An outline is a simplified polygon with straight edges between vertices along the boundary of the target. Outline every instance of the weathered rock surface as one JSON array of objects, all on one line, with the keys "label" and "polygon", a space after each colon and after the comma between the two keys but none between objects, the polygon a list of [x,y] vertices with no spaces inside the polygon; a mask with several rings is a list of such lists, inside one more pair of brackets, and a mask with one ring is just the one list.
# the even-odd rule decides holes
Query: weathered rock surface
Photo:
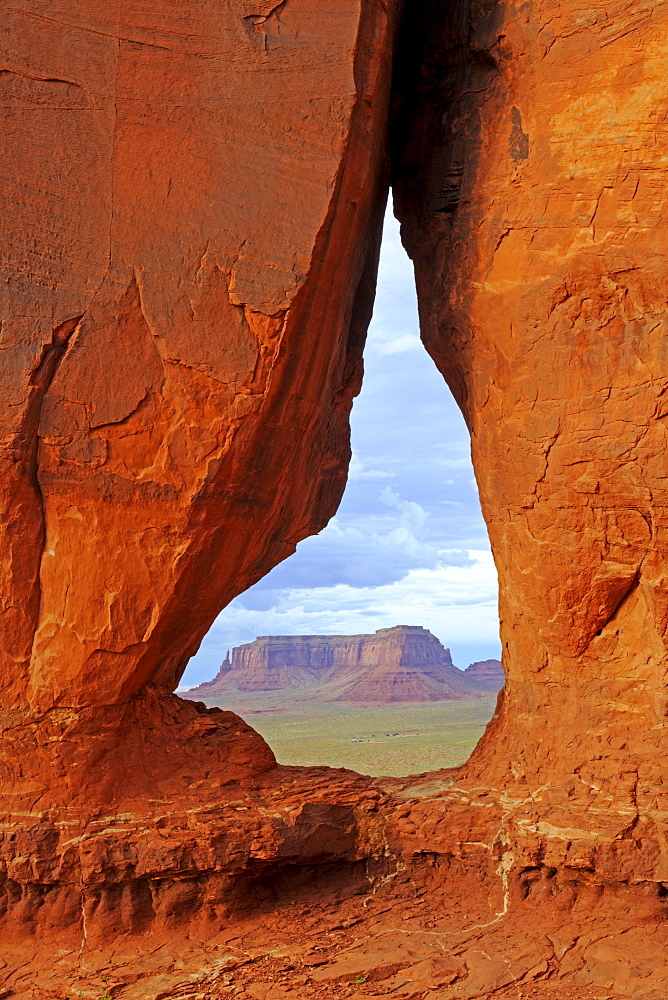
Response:
[{"label": "weathered rock surface", "polygon": [[472,697],[476,693],[462,672],[453,666],[450,653],[430,631],[419,626],[397,626],[378,630],[372,635],[342,636],[276,636],[262,637],[234,649],[230,661],[227,656],[215,678],[187,692],[187,698],[211,698],[233,693],[294,690],[298,697],[322,701],[366,701],[374,703],[435,701]]},{"label": "weathered rock surface", "polygon": [[480,690],[489,691],[498,691],[505,685],[505,674],[500,660],[492,659],[474,662],[469,665],[464,672],[465,679],[467,684]]},{"label": "weathered rock surface", "polygon": [[[504,792],[474,791],[456,770],[410,779],[372,779],[326,768],[257,768],[254,774],[188,789],[188,769],[176,762],[179,781],[164,774],[135,829],[125,809],[134,807],[135,790],[109,787],[98,793],[91,781],[91,826],[59,845],[57,832],[45,822],[23,835],[21,847],[33,853],[16,860],[7,894],[15,913],[0,917],[4,945],[0,984],[19,1000],[61,1000],[64,992],[98,999],[105,984],[119,1000],[164,1000],[241,997],[274,1000],[325,1000],[335,994],[349,1000],[391,995],[418,1000],[470,1000],[491,995],[507,1000],[609,1000],[620,995],[638,1000],[663,1000],[668,976],[666,900],[650,883],[617,885],[591,871],[528,863],[512,855],[513,822],[526,814],[526,801],[510,801]],[[210,714],[199,710],[202,728],[211,745],[223,736],[248,735],[224,712],[218,734],[211,739]],[[32,855],[34,881],[19,898],[18,891]]]},{"label": "weathered rock surface", "polygon": [[424,0],[407,36],[398,77],[403,96],[394,146],[395,201],[406,246],[415,261],[423,341],[454,391],[471,431],[473,460],[499,576],[501,628],[506,687],[495,716],[467,769],[473,780],[530,800],[539,813],[518,838],[548,835],[550,846],[535,856],[537,865],[591,867],[612,881],[659,883],[668,877],[666,770],[668,554],[664,401],[668,380],[668,313],[665,296],[668,127],[665,114],[668,4],[594,2],[585,11],[575,2],[443,4]]},{"label": "weathered rock surface", "polygon": [[667,125],[668,4],[634,0],[515,4],[483,0],[417,0],[407,8],[397,66],[393,147],[396,203],[416,269],[424,341],[454,390],[471,428],[474,462],[499,573],[506,684],[495,718],[469,764],[454,771],[391,782],[331,770],[276,768],[267,745],[235,716],[180,701],[168,693],[217,610],[327,520],[346,477],[348,407],[357,387],[384,193],[385,131],[395,5],[361,0],[199,0],[193,5],[28,0],[2,22],[3,212],[0,624],[1,671],[0,983],[14,997],[100,996],[102,974],[123,1000],[209,996],[302,997],[397,997],[666,998],[667,754],[666,624],[668,617],[665,472]]},{"label": "weathered rock surface", "polygon": [[3,531],[0,555],[0,697],[4,706],[101,705],[128,700],[149,682],[170,691],[220,608],[293,550],[297,541],[323,526],[339,504],[349,458],[348,412],[362,375],[361,349],[370,312],[386,184],[386,127],[396,5],[358,0],[200,0],[194,5],[63,0],[55,17],[46,16],[42,0],[7,9],[1,31],[0,93],[7,150],[3,156],[1,321],[0,480]]}]

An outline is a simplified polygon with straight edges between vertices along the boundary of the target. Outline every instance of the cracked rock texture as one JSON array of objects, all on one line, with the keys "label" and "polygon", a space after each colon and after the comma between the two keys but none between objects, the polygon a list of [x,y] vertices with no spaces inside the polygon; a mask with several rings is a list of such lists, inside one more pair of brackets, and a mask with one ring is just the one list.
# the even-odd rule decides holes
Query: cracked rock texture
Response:
[{"label": "cracked rock texture", "polygon": [[424,0],[412,34],[403,35],[401,107],[394,149],[395,203],[416,272],[423,341],[461,404],[471,433],[473,460],[500,580],[500,613],[506,685],[499,707],[467,770],[474,780],[531,798],[532,820],[519,822],[523,837],[553,837],[547,855],[559,864],[599,868],[613,878],[668,880],[665,828],[666,811],[668,616],[665,393],[668,388],[668,314],[665,291],[668,158],[667,79],[668,5],[631,2],[579,4],[470,2],[450,5]]},{"label": "cracked rock texture", "polygon": [[234,715],[179,700],[169,692],[218,609],[326,522],[341,495],[349,452],[346,416],[359,383],[386,184],[386,124],[396,7],[382,0],[60,1],[28,0],[2,18],[0,80],[6,149],[2,170],[0,674],[0,986],[4,995],[29,1000],[112,994],[124,1000],[362,998],[588,1000],[665,1000],[667,988],[666,686],[668,601],[665,501],[666,265],[668,2],[416,0],[406,6],[396,60],[391,142],[396,206],[416,269],[424,341],[466,413],[483,507],[499,571],[506,685],[494,719],[469,763],[458,769],[403,779],[374,779],[328,768],[281,768],[262,739]]},{"label": "cracked rock texture", "polygon": [[7,10],[0,31],[0,94],[6,146],[2,176],[3,269],[1,286],[0,433],[2,544],[0,559],[0,698],[5,707],[109,704],[128,699],[149,683],[171,690],[220,608],[294,550],[297,540],[323,527],[338,505],[349,459],[348,409],[361,381],[361,349],[370,312],[386,181],[386,127],[396,5],[355,0],[200,0],[196,3],[65,0],[54,9],[38,0]]}]

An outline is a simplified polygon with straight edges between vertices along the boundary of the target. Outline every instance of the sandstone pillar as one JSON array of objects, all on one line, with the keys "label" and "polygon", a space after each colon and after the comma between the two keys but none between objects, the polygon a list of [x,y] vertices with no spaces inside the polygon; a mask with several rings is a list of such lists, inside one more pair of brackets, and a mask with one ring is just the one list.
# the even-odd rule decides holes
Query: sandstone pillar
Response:
[{"label": "sandstone pillar", "polygon": [[668,364],[666,292],[668,156],[667,96],[668,12],[663,5],[615,4],[462,2],[449,5],[426,0],[403,49],[394,169],[396,197],[405,243],[415,263],[423,340],[461,405],[471,433],[474,465],[499,575],[504,665],[508,676],[505,697],[467,772],[476,782],[510,790],[532,802],[516,833],[527,840],[551,838],[550,857],[622,871],[625,877],[668,878],[664,836],[667,690],[668,556],[666,429]]}]

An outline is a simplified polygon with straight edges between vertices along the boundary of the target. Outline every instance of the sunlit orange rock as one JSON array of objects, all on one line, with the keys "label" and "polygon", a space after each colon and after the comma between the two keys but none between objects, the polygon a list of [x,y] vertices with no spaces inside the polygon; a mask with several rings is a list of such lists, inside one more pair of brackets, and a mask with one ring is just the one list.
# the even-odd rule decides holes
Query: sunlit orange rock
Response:
[{"label": "sunlit orange rock", "polygon": [[472,4],[470,20],[437,2],[425,2],[424,19],[404,46],[403,98],[395,147],[395,194],[405,243],[415,263],[423,341],[457,397],[470,429],[477,480],[499,575],[505,695],[467,771],[475,783],[503,789],[518,802],[507,818],[515,864],[541,863],[586,868],[614,881],[644,880],[657,891],[668,874],[665,840],[668,690],[666,686],[668,613],[665,395],[668,384],[666,273],[668,198],[668,77],[668,11],[661,5],[593,3],[584,11],[577,3]]},{"label": "sunlit orange rock", "polygon": [[7,145],[2,174],[3,214],[1,468],[0,634],[2,699],[6,706],[94,705],[126,700],[150,682],[170,691],[220,608],[293,550],[297,541],[324,526],[340,501],[349,457],[348,411],[361,379],[361,348],[370,310],[386,183],[386,128],[396,6],[349,0],[240,0],[111,8],[97,0],[62,3],[54,20],[39,0],[32,0],[3,19],[0,87]]},{"label": "sunlit orange rock", "polygon": [[665,280],[668,13],[664,4],[425,2],[407,5],[397,63],[392,142],[396,203],[416,269],[424,341],[463,407],[500,580],[506,688],[496,715],[468,766],[404,779],[374,779],[343,770],[279,767],[266,743],[235,715],[184,702],[169,692],[218,609],[326,522],[341,495],[348,455],[347,414],[360,377],[360,349],[370,308],[385,182],[386,127],[396,5],[358,0],[200,0],[194,5],[29,0],[2,22],[3,200],[0,660],[0,988],[19,1000],[108,993],[126,1000],[208,994],[316,1000],[378,988],[384,995],[599,1000],[602,995],[664,1000],[668,981],[666,802],[666,558],[664,396],[668,381]]},{"label": "sunlit orange rock", "polygon": [[[368,779],[353,776],[336,783],[306,779],[294,796],[266,743],[237,717],[181,701],[170,693],[219,609],[328,521],[339,503],[349,459],[348,413],[362,375],[361,351],[371,308],[388,177],[387,129],[397,4],[345,0],[244,0],[116,5],[84,0],[50,5],[33,0],[4,12],[0,33],[0,104],[3,120],[0,400],[0,897],[0,986],[34,961],[65,955],[59,997],[90,950],[164,922],[166,939],[181,918],[219,927],[233,881],[247,868],[307,858],[366,856],[355,818]],[[46,996],[44,975],[35,973],[39,995]]]}]

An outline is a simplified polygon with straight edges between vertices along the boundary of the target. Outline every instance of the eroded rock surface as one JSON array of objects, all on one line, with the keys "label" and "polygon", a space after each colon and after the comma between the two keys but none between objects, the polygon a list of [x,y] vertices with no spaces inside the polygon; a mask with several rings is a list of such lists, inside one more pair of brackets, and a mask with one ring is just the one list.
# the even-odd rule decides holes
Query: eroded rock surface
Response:
[{"label": "eroded rock surface", "polygon": [[[329,1000],[333,994],[349,1000],[395,995],[412,1000],[471,1000],[493,996],[508,1000],[606,1000],[621,996],[642,1000],[664,1000],[667,969],[666,902],[650,883],[613,885],[597,873],[568,866],[514,864],[512,812],[525,812],[503,792],[475,791],[456,769],[412,779],[373,779],[327,768],[270,768],[223,782],[202,782],[190,792],[152,764],[157,793],[133,830],[128,813],[113,811],[117,805],[134,809],[135,788],[113,792],[104,805],[91,785],[92,805],[100,805],[89,830],[58,847],[57,837],[35,828],[31,846],[40,869],[10,920],[3,920],[3,956],[10,961],[0,970],[0,983],[18,1000],[61,1000],[64,992],[98,1000],[104,984],[120,1000],[227,1000]],[[240,723],[224,715],[220,729],[239,736]],[[15,864],[15,893],[27,876]],[[207,714],[200,712],[200,728],[206,734]]]},{"label": "eroded rock surface", "polygon": [[352,0],[244,0],[138,4],[65,1],[53,19],[37,0],[7,13],[2,28],[0,82],[7,146],[2,177],[3,233],[0,461],[3,535],[0,562],[1,696],[5,705],[95,705],[127,700],[149,682],[171,690],[219,609],[293,550],[298,540],[322,527],[339,504],[349,457],[348,411],[361,380],[361,348],[370,312],[386,180],[386,126],[396,6]]},{"label": "eroded rock surface", "polygon": [[398,63],[393,146],[397,206],[416,269],[424,340],[464,410],[500,580],[506,690],[484,738],[468,766],[439,774],[380,780],[329,769],[278,768],[265,743],[235,716],[184,703],[168,692],[218,609],[326,521],[341,494],[348,454],[347,413],[360,376],[360,350],[370,306],[385,181],[385,126],[396,6],[363,0],[204,0],[192,5],[34,1],[8,10],[2,24],[3,218],[0,623],[2,701],[0,865],[1,987],[15,997],[100,996],[103,974],[119,998],[327,996],[504,997],[664,1000],[666,993],[666,588],[664,395],[668,382],[665,284],[667,3],[610,3],[419,0],[407,8]]},{"label": "eroded rock surface", "polygon": [[665,835],[668,690],[666,686],[667,558],[664,397],[668,386],[667,313],[665,293],[668,129],[665,113],[668,6],[633,3],[558,4],[471,3],[448,5],[426,0],[402,55],[402,104],[395,148],[395,189],[404,242],[415,262],[423,341],[456,395],[470,428],[477,481],[499,575],[505,694],[468,770],[474,780],[531,800],[540,815],[523,832],[552,839],[542,862],[601,868],[610,879],[668,879]]},{"label": "eroded rock surface", "polygon": [[355,701],[379,703],[461,699],[475,696],[477,690],[468,685],[463,672],[453,666],[450,653],[430,631],[419,626],[397,626],[378,630],[372,635],[342,636],[274,636],[262,637],[234,649],[230,660],[227,656],[215,678],[187,692],[189,698],[213,698],[232,693],[295,690],[295,697],[324,701]]}]

